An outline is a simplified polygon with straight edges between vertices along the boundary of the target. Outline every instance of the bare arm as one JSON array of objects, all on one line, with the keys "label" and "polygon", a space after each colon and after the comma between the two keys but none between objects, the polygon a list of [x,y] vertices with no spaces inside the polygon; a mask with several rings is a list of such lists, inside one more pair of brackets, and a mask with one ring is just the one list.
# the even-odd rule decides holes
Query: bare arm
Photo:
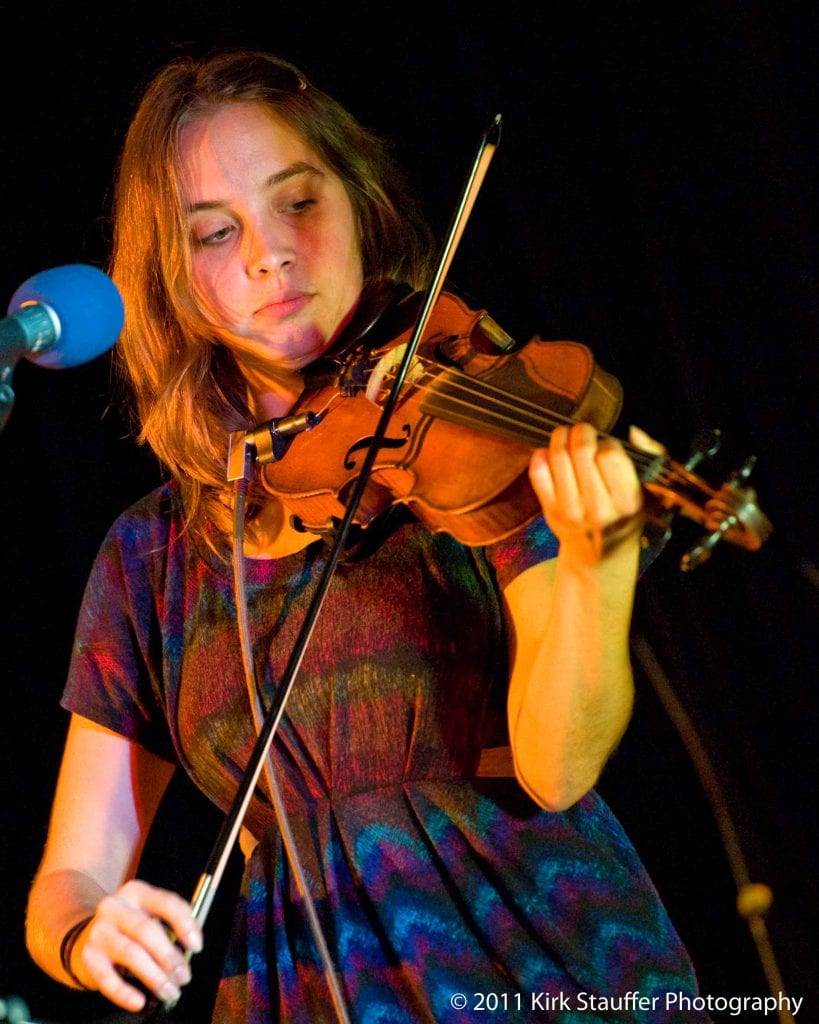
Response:
[{"label": "bare arm", "polygon": [[642,523],[642,492],[633,465],[619,443],[609,439],[598,444],[595,429],[584,424],[555,431],[549,449],[534,453],[530,469],[531,481],[540,499],[547,522],[560,541],[558,558],[530,568],[506,587],[504,598],[513,644],[508,710],[511,741],[518,780],[531,796],[547,809],[561,810],[572,805],[591,788],[627,726],[633,703],[633,684],[628,645]]},{"label": "bare arm", "polygon": [[71,957],[71,969],[82,984],[101,993],[121,1007],[137,1012],[145,1004],[144,994],[125,981],[117,966],[130,971],[162,1000],[176,998],[191,974],[187,962],[167,933],[165,924],[193,951],[201,948],[202,936],[188,903],[177,895],[132,878],[151,824],[174,770],[172,765],[124,738],[79,716],[72,717],[60,770],[44,854],[29,895],[25,936],[32,959],[55,980],[77,987],[60,962],[61,939],[74,924],[92,915],[93,919],[80,934]]}]

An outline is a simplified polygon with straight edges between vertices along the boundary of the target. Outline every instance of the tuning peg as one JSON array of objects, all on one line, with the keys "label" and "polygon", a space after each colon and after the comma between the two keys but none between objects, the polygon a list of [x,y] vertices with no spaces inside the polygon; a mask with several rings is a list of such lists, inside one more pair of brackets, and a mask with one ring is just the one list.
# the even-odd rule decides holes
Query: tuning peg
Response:
[{"label": "tuning peg", "polygon": [[736,523],[736,517],[729,517],[718,529],[709,534],[705,535],[699,543],[691,547],[681,558],[680,567],[683,572],[690,572],[697,568],[710,558],[714,548],[729,528]]},{"label": "tuning peg", "polygon": [[722,499],[728,496],[733,500],[724,502],[724,511],[731,507],[737,511],[723,515],[717,528],[706,535],[682,556],[680,564],[681,571],[692,571],[704,563],[711,555],[716,545],[733,530],[739,530],[739,535],[746,538],[745,546],[755,550],[771,532],[771,525],[753,503],[746,500],[749,495],[753,495],[752,491],[743,492],[738,485],[747,481],[757,462],[756,456],[748,456],[740,468],[732,472],[720,492]]},{"label": "tuning peg", "polygon": [[692,452],[685,464],[687,470],[692,470],[705,458],[712,458],[719,450],[721,443],[721,431],[717,428],[700,430],[695,437],[692,446]]},{"label": "tuning peg", "polygon": [[732,482],[743,482],[747,480],[755,466],[757,461],[757,456],[752,455],[747,457],[742,466],[731,474],[731,478]]}]

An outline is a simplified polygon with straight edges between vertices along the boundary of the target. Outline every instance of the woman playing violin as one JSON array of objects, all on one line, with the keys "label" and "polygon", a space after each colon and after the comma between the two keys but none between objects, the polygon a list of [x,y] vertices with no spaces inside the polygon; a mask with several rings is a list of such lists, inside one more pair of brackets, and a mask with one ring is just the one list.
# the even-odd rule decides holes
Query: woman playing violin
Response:
[{"label": "woman playing violin", "polygon": [[[692,966],[636,853],[593,787],[628,723],[633,699],[628,637],[644,519],[642,489],[625,449],[584,422],[561,427],[532,455],[528,475],[543,515],[510,536],[479,548],[427,527],[405,507],[370,528],[367,543],[339,565],[270,750],[272,769],[349,1018],[357,1022],[462,1022],[479,1019],[479,994],[506,993],[495,1020],[705,1021],[666,1006],[666,993],[696,993]],[[160,1001],[178,998],[206,938],[186,898],[133,877],[146,836],[172,773],[182,769],[219,808],[228,808],[254,744],[255,726],[243,673],[230,559],[232,488],[225,471],[231,433],[288,413],[304,388],[304,370],[335,343],[356,312],[365,285],[388,278],[422,290],[431,276],[430,238],[384,145],[290,65],[269,55],[245,51],[173,60],[149,84],[128,131],[117,175],[112,273],[127,307],[118,357],[135,395],[141,434],[167,470],[167,482],[118,517],[97,555],[82,605],[63,706],[72,714],[44,854],[28,900],[29,951],[43,970],[70,987],[97,990],[119,1007],[138,1012],[148,991]],[[259,784],[243,822],[244,875],[214,1013],[214,1022],[325,1022],[337,1014],[268,786]],[[295,523],[285,502],[265,486],[258,469],[249,486],[243,546],[252,654],[264,700],[271,702],[328,551],[326,539]]]}]

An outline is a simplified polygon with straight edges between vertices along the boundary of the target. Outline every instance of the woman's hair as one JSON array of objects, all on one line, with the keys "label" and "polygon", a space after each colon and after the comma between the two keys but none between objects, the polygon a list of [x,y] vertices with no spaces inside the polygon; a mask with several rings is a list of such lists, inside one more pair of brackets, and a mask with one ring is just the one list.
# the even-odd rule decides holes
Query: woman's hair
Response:
[{"label": "woman's hair", "polygon": [[[402,171],[396,165],[385,142],[356,121],[340,104],[308,82],[295,66],[269,54],[250,50],[230,50],[201,59],[185,56],[172,60],[151,79],[129,127],[119,161],[114,189],[112,275],[124,299],[126,322],[117,350],[118,368],[130,384],[135,401],[140,442],[149,444],[167,473],[180,484],[187,526],[216,549],[223,549],[230,529],[231,486],[226,471],[229,432],[252,426],[246,384],[229,350],[220,343],[195,300],[185,216],[182,208],[178,142],[181,128],[221,105],[251,101],[263,103],[300,135],[345,186],[358,222],[365,284],[387,278],[421,288],[428,284],[432,253],[431,237]],[[250,522],[259,508],[260,493],[252,482],[247,505]]]}]

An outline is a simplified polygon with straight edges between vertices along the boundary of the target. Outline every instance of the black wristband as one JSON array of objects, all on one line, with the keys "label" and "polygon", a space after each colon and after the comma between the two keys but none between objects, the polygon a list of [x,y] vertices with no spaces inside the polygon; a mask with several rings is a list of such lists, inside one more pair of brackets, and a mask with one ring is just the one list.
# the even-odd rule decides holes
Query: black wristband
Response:
[{"label": "black wristband", "polygon": [[93,918],[93,915],[89,915],[76,923],[68,930],[61,941],[59,955],[61,965],[66,973],[79,988],[87,990],[88,986],[82,983],[71,968],[71,957],[74,947],[81,932],[86,928]]}]

